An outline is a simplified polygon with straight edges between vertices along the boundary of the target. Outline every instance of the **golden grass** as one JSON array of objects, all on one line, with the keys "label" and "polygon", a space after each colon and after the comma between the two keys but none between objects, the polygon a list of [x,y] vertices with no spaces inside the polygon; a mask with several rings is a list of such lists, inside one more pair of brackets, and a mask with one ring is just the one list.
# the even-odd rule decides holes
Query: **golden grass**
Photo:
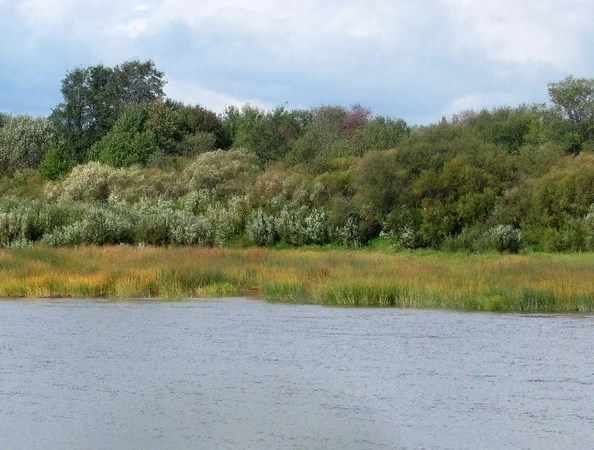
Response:
[{"label": "golden grass", "polygon": [[0,250],[0,297],[45,297],[58,296],[81,297],[160,298],[208,297],[242,293],[283,301],[307,301],[325,304],[377,306],[428,307],[488,310],[527,311],[594,311],[594,254],[481,255],[405,253],[390,254],[378,251],[321,250],[301,249],[288,250],[250,249],[222,249],[187,247],[172,248],[107,246],[51,249],[39,247],[23,250]]}]

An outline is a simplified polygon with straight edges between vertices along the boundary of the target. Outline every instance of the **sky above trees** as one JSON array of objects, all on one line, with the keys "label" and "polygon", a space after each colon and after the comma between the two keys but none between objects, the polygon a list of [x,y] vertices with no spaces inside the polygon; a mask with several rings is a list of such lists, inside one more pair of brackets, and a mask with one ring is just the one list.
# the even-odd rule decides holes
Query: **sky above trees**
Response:
[{"label": "sky above trees", "polygon": [[226,105],[249,103],[268,108],[287,103],[289,108],[314,107],[323,104],[361,104],[372,108],[375,113],[403,118],[410,123],[431,123],[464,109],[548,101],[547,82],[563,80],[568,74],[592,79],[594,68],[592,53],[594,4],[591,0],[430,0],[408,0],[344,1],[338,7],[331,1],[209,0],[198,2],[187,0],[107,0],[88,2],[73,0],[0,0],[0,112],[47,114],[61,101],[60,82],[69,70],[95,64],[113,66],[131,58],[152,59],[169,81],[164,90],[169,97],[189,103],[199,103],[218,112]]}]

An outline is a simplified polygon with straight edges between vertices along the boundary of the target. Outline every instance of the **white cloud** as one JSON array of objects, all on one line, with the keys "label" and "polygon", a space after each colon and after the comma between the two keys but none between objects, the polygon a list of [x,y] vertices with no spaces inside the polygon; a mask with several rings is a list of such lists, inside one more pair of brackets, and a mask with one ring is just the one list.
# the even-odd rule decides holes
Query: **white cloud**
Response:
[{"label": "white cloud", "polygon": [[437,116],[432,118],[427,122],[436,122],[442,117],[451,118],[453,114],[459,113],[466,110],[474,110],[478,112],[484,108],[491,109],[498,106],[516,106],[522,102],[522,101],[517,95],[508,93],[494,93],[486,94],[476,93],[474,94],[469,94],[459,97],[454,100],[445,108],[435,115]]},{"label": "white cloud", "polygon": [[550,64],[559,70],[566,70],[571,64],[579,64],[583,49],[580,33],[589,31],[594,15],[594,2],[581,0],[540,0],[536,2],[532,0],[491,0],[487,2],[483,0],[440,0],[450,8],[450,17],[461,24],[457,31],[457,37],[469,47],[483,49],[491,58],[504,62],[518,64],[544,63]]},{"label": "white cloud", "polygon": [[198,104],[216,112],[222,112],[226,106],[236,106],[240,107],[247,103],[265,109],[271,109],[274,105],[263,103],[255,99],[240,99],[221,93],[206,89],[195,82],[173,79],[169,79],[165,89],[166,95],[171,98],[191,105]]}]

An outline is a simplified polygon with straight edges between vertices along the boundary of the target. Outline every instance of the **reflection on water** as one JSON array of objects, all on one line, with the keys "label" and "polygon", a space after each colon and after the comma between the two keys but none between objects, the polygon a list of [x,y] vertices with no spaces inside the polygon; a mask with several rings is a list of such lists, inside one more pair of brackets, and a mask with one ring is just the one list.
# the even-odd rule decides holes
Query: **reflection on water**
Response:
[{"label": "reflection on water", "polygon": [[592,448],[594,440],[594,316],[584,315],[522,315],[465,313],[444,311],[323,308],[319,306],[274,304],[239,298],[176,303],[46,300],[0,300],[0,448],[5,449],[408,449]]}]

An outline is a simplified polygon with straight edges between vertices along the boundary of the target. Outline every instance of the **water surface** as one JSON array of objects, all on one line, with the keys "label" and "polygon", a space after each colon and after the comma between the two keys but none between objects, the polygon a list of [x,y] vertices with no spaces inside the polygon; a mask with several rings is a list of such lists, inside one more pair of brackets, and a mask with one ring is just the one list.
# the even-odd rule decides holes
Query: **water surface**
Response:
[{"label": "water surface", "polygon": [[470,449],[532,448],[537,449],[591,449],[594,441],[594,315],[539,315],[493,314],[401,309],[352,309],[302,305],[271,304],[241,297],[176,303],[61,300],[0,300],[0,448],[13,450],[40,449]]}]

